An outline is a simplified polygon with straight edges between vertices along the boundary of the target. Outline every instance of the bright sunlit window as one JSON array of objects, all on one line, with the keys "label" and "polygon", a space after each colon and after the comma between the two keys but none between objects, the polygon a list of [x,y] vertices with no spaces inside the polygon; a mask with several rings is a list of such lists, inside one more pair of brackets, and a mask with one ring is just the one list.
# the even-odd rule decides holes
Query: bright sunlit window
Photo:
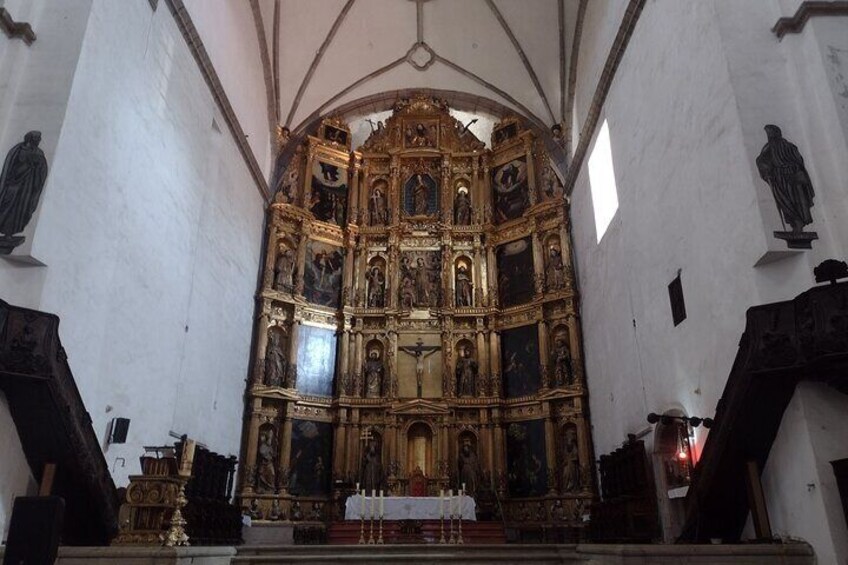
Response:
[{"label": "bright sunlit window", "polygon": [[618,199],[611,150],[608,124],[605,119],[599,132],[588,163],[592,200],[594,212],[597,240],[599,244],[618,208]]}]

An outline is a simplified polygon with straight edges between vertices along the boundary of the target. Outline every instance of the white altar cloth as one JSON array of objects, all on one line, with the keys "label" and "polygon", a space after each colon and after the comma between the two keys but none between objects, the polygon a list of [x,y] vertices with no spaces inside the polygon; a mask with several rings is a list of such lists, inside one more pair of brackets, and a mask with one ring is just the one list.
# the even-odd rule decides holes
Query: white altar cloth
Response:
[{"label": "white altar cloth", "polygon": [[[384,497],[384,520],[438,520],[440,516],[440,497]],[[348,497],[346,502],[345,515],[345,520],[359,520],[362,509],[362,496],[358,494]],[[473,497],[465,495],[458,500],[463,520],[476,521],[476,504]],[[369,519],[371,506],[371,497],[365,497],[365,518]],[[375,519],[379,514],[380,497],[374,497],[374,513]],[[448,499],[444,498],[444,505],[445,520],[449,519]],[[454,497],[454,509],[456,506],[458,497]]]}]

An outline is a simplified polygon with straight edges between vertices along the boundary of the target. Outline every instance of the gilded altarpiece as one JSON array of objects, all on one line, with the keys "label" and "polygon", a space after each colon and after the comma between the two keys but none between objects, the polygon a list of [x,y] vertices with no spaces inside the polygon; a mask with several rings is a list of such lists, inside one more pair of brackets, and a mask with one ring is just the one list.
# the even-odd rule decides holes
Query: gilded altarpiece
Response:
[{"label": "gilded altarpiece", "polygon": [[392,495],[410,495],[410,478],[424,476],[429,494],[463,485],[477,501],[479,519],[501,520],[518,529],[557,525],[577,540],[595,493],[576,292],[572,267],[567,202],[541,142],[514,117],[495,125],[491,150],[451,115],[445,102],[425,96],[398,101],[391,117],[379,124],[361,147],[351,152],[349,128],[339,119],[325,119],[316,135],[306,139],[280,178],[268,225],[267,252],[256,331],[255,365],[248,387],[240,491],[241,505],[256,520],[319,526],[342,518],[345,499],[356,488],[382,488]]}]

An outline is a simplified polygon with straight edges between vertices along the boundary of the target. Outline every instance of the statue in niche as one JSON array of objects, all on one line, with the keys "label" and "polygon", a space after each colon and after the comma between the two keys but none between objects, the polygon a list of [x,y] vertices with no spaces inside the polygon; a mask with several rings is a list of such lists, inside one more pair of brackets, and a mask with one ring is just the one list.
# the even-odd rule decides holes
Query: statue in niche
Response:
[{"label": "statue in niche", "polygon": [[292,164],[290,170],[285,174],[278,190],[275,196],[275,202],[278,203],[288,204],[293,203],[295,194],[298,186],[299,176],[298,167],[294,164]]},{"label": "statue in niche", "polygon": [[472,358],[470,348],[466,346],[462,346],[460,351],[456,366],[456,375],[458,383],[458,392],[459,396],[476,396],[476,387],[478,372],[478,363]]},{"label": "statue in niche", "polygon": [[467,267],[464,263],[458,266],[455,277],[456,306],[463,307],[468,307],[472,306],[472,299],[473,295],[471,277]]},{"label": "statue in niche", "polygon": [[578,446],[577,431],[572,425],[565,429],[563,444],[563,465],[562,488],[563,492],[574,492],[580,490],[580,470]]},{"label": "statue in niche", "polygon": [[25,229],[38,205],[40,196],[47,176],[48,168],[44,152],[38,147],[41,140],[41,132],[31,131],[24,136],[24,141],[15,145],[7,155],[0,176],[0,254],[10,254],[13,249],[25,241],[25,236],[17,235]]},{"label": "statue in niche", "polygon": [[812,223],[811,210],[815,193],[805,166],[803,158],[795,145],[783,138],[780,128],[774,125],[765,125],[768,140],[755,162],[761,177],[770,187],[783,222],[791,226],[791,232],[774,232],[775,236],[786,240],[790,248],[796,247],[811,248],[810,241],[818,237],[812,232],[800,237],[804,226]]},{"label": "statue in niche", "polygon": [[274,492],[276,484],[275,456],[276,452],[276,443],[273,429],[264,429],[260,433],[258,452],[259,463],[257,474],[257,492]]},{"label": "statue in niche", "polygon": [[470,441],[465,441],[461,449],[458,463],[459,475],[459,487],[464,486],[466,494],[474,497],[477,492],[480,473],[480,468],[476,452],[473,448]]},{"label": "statue in niche", "polygon": [[286,379],[288,364],[281,341],[281,334],[279,330],[273,328],[268,331],[268,344],[266,349],[265,362],[265,384],[268,386],[278,387],[283,386]]},{"label": "statue in niche", "polygon": [[573,384],[574,380],[572,361],[568,344],[564,336],[560,336],[555,339],[555,344],[553,352],[554,370],[554,377],[556,386],[560,386]]},{"label": "statue in niche", "polygon": [[422,180],[421,175],[417,175],[416,179],[416,184],[412,191],[413,197],[413,211],[414,215],[426,215],[428,212],[428,192],[427,187]]},{"label": "statue in niche", "polygon": [[387,222],[387,205],[385,193],[381,187],[383,185],[379,185],[374,187],[369,198],[369,205],[370,225],[374,226],[379,225],[385,225]]},{"label": "statue in niche", "polygon": [[373,347],[368,354],[368,360],[364,363],[363,371],[365,378],[366,390],[364,395],[368,398],[380,398],[383,394],[381,389],[385,374],[385,368],[378,349]]},{"label": "statue in niche", "polygon": [[470,225],[471,221],[472,209],[467,187],[461,185],[458,190],[454,205],[454,220],[456,225],[465,226]]},{"label": "statue in niche", "polygon": [[290,291],[293,287],[293,280],[295,260],[293,251],[287,247],[281,245],[275,262],[274,271],[274,289],[280,291]]},{"label": "statue in niche", "polygon": [[385,286],[386,280],[385,275],[381,266],[376,263],[367,270],[366,276],[368,283],[367,306],[380,308],[385,306]]},{"label": "statue in niche", "polygon": [[362,487],[368,496],[373,491],[379,491],[382,481],[382,473],[380,455],[375,441],[370,441],[363,456],[361,478]]},{"label": "statue in niche", "polygon": [[546,279],[549,289],[554,290],[563,288],[565,284],[565,271],[562,259],[562,253],[560,249],[557,245],[549,246],[546,271]]},{"label": "statue in niche", "polygon": [[275,498],[272,502],[269,513],[268,518],[269,520],[276,521],[282,519],[282,512],[279,504],[279,500]]}]

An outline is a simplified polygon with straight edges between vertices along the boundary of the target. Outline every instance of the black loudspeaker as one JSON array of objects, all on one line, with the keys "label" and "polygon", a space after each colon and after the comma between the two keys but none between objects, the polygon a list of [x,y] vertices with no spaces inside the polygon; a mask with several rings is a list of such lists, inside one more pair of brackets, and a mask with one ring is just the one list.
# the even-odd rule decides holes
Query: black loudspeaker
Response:
[{"label": "black loudspeaker", "polygon": [[113,420],[112,431],[112,435],[110,443],[117,444],[121,444],[125,443],[127,438],[130,419],[126,418],[116,418]]},{"label": "black loudspeaker", "polygon": [[15,497],[3,564],[8,565],[52,565],[56,558],[62,530],[65,504],[63,498],[56,496],[35,497]]}]

